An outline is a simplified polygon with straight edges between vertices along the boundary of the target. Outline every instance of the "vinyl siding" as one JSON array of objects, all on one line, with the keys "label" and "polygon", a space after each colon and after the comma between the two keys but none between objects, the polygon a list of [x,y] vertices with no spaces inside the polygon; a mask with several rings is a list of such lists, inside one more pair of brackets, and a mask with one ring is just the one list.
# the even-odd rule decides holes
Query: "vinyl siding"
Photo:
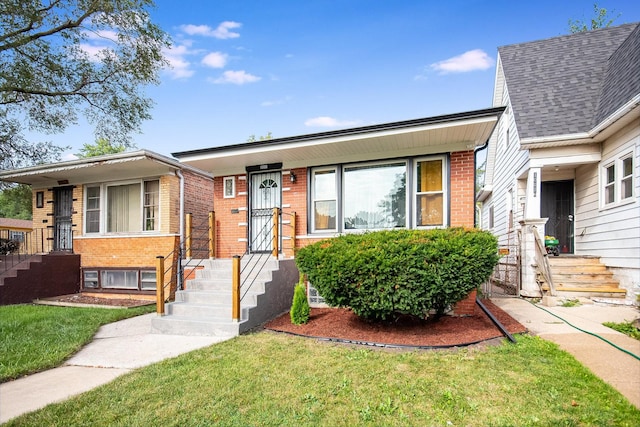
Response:
[{"label": "vinyl siding", "polygon": [[[629,125],[603,143],[602,160],[599,164],[587,165],[576,168],[576,253],[601,256],[604,264],[614,267],[638,268],[640,263],[640,126]],[[634,196],[631,201],[609,208],[601,206],[600,198],[601,178],[601,167],[629,151],[633,151],[634,163]]]}]

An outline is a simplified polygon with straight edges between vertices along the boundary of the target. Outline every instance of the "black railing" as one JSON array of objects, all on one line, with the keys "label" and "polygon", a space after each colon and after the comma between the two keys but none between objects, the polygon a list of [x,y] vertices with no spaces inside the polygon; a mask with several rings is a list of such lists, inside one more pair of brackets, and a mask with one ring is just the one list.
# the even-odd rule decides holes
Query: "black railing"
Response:
[{"label": "black railing", "polygon": [[56,251],[73,252],[73,231],[62,233],[55,233],[54,228],[38,228],[28,231],[0,230],[0,273],[3,273],[16,266],[27,261],[35,255],[45,254]]}]

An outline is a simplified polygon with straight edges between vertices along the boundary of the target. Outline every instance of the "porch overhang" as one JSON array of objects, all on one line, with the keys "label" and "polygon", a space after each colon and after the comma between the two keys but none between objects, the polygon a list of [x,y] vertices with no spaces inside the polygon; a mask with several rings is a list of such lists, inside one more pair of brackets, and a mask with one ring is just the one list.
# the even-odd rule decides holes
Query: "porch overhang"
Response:
[{"label": "porch overhang", "polygon": [[[115,154],[41,165],[14,170],[0,171],[0,180],[30,185],[35,188],[48,188],[65,185],[77,185],[89,183],[107,182],[117,180],[137,179],[147,177],[159,176],[174,172],[185,167],[175,160],[147,150]],[[211,176],[202,171],[197,171],[193,168],[187,167],[203,175]]]},{"label": "porch overhang", "polygon": [[486,143],[505,107],[494,108],[442,116],[313,134],[174,153],[171,154],[182,162],[202,170],[211,171],[214,175],[219,176],[245,173],[248,166],[276,163],[282,163],[285,169],[340,163],[472,150]]}]

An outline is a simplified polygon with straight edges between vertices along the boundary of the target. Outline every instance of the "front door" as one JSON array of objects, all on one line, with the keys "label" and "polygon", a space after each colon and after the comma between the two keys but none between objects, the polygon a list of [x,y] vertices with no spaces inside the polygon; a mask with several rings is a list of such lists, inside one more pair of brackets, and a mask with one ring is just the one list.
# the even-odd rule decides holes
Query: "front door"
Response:
[{"label": "front door", "polygon": [[73,187],[61,187],[54,190],[54,240],[53,251],[71,251],[73,248],[72,235]]},{"label": "front door", "polygon": [[541,216],[548,219],[545,228],[546,235],[551,235],[556,237],[559,241],[559,251],[562,253],[574,253],[574,180],[562,181],[543,182],[541,185]]},{"label": "front door", "polygon": [[250,236],[249,249],[253,252],[267,252],[272,250],[273,228],[273,208],[281,208],[281,171],[275,172],[256,173],[251,175],[250,188],[250,216],[251,220],[250,225]]}]

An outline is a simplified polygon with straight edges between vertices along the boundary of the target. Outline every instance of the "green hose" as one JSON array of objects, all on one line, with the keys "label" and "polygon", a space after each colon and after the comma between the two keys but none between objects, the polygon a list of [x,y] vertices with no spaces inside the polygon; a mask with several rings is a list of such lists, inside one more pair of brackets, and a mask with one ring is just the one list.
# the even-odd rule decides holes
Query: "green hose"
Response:
[{"label": "green hose", "polygon": [[530,301],[527,301],[534,306],[546,312],[559,319],[568,325],[582,332],[593,336],[603,341],[617,349],[633,357],[638,360],[640,360],[640,356],[637,355],[627,350],[596,334],[592,332],[584,330],[572,324],[566,320],[548,310],[544,309],[544,308],[537,305]]}]

